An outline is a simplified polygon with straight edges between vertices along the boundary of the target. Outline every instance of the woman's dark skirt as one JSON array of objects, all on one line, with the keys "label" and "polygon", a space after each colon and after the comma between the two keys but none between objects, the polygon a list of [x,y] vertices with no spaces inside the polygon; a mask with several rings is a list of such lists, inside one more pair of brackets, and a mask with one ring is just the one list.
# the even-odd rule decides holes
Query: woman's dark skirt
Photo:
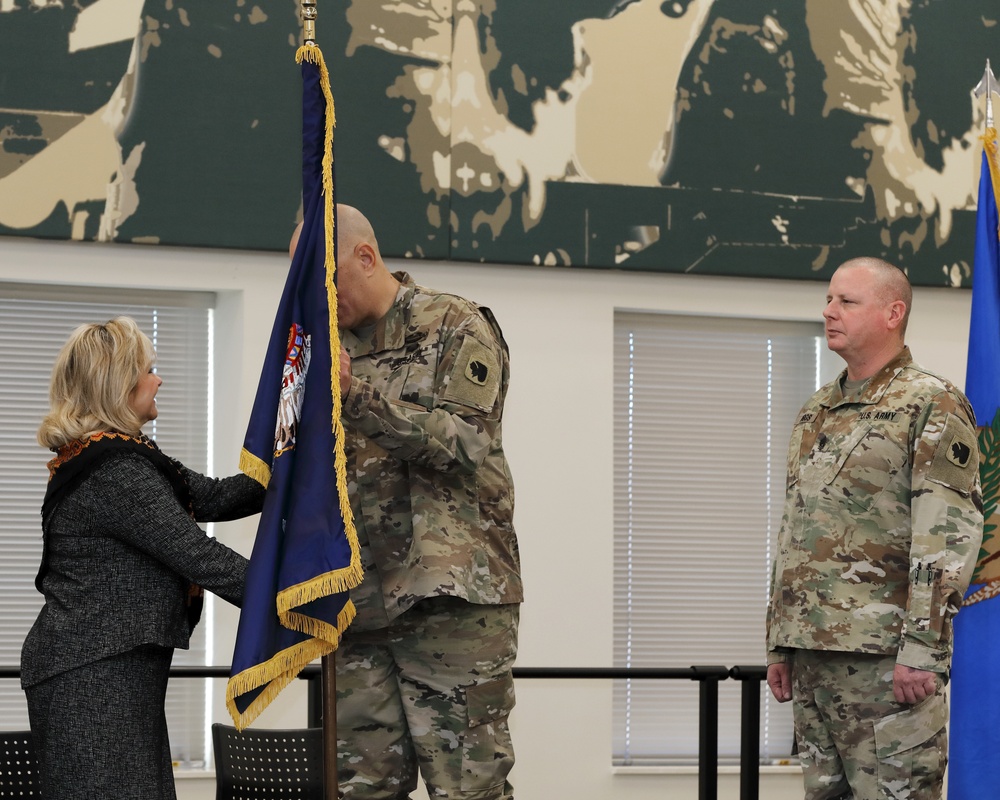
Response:
[{"label": "woman's dark skirt", "polygon": [[26,689],[29,717],[38,757],[44,800],[82,800],[103,797],[124,800],[176,800],[164,706],[168,676],[173,649],[152,645],[145,646],[64,672]]}]

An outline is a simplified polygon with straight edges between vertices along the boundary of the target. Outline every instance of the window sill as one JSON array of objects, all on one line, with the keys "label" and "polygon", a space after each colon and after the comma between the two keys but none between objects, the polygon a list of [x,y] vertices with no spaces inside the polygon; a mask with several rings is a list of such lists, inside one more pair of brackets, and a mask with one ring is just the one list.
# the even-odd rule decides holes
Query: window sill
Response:
[{"label": "window sill", "polygon": [[[681,766],[614,766],[611,770],[613,775],[699,775],[699,767],[694,764]],[[792,774],[801,775],[801,766],[796,762],[791,761],[787,763],[761,765],[758,772],[762,775],[769,775]],[[718,775],[740,775],[740,767],[736,765],[718,766]]]},{"label": "window sill", "polygon": [[210,770],[202,768],[190,767],[181,767],[175,766],[173,772],[175,780],[209,779],[214,780],[216,776],[215,770]]}]

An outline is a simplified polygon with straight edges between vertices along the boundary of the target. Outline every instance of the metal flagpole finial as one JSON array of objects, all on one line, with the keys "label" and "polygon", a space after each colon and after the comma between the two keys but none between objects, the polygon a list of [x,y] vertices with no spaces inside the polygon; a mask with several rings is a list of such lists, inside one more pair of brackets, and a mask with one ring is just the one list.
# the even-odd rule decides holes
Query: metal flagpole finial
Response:
[{"label": "metal flagpole finial", "polygon": [[305,45],[316,45],[315,21],[317,16],[316,0],[301,0],[301,13],[303,24],[303,37]]},{"label": "metal flagpole finial", "polygon": [[986,127],[993,127],[994,123],[992,94],[996,93],[1000,97],[1000,84],[992,72],[989,59],[987,59],[985,72],[981,80],[974,90],[974,94],[977,98],[985,94],[987,99],[986,104]]}]

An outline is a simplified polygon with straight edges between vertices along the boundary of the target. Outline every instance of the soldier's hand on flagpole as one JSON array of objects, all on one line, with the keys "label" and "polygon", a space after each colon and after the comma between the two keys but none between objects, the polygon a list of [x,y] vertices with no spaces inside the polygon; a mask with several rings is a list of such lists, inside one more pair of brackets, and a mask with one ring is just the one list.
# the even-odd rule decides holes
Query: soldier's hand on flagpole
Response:
[{"label": "soldier's hand on flagpole", "polygon": [[352,378],[351,359],[344,347],[341,347],[340,354],[340,386],[342,399],[347,394],[350,388]]},{"label": "soldier's hand on flagpole", "polygon": [[768,665],[767,672],[767,683],[775,699],[780,703],[786,702],[792,698],[791,671],[791,663],[787,662],[781,662]]}]

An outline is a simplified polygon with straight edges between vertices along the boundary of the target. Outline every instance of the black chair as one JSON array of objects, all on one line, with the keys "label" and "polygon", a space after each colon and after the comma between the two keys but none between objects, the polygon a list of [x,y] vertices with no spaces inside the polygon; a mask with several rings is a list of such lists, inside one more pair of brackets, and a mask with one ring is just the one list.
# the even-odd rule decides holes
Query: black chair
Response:
[{"label": "black chair", "polygon": [[0,736],[0,798],[41,798],[41,789],[37,762],[30,731],[1,731]]},{"label": "black chair", "polygon": [[212,725],[213,745],[216,767],[216,800],[269,800],[273,798],[311,800],[324,800],[323,783],[323,732],[321,728],[278,730],[249,729],[239,732],[234,727],[217,723]]}]

